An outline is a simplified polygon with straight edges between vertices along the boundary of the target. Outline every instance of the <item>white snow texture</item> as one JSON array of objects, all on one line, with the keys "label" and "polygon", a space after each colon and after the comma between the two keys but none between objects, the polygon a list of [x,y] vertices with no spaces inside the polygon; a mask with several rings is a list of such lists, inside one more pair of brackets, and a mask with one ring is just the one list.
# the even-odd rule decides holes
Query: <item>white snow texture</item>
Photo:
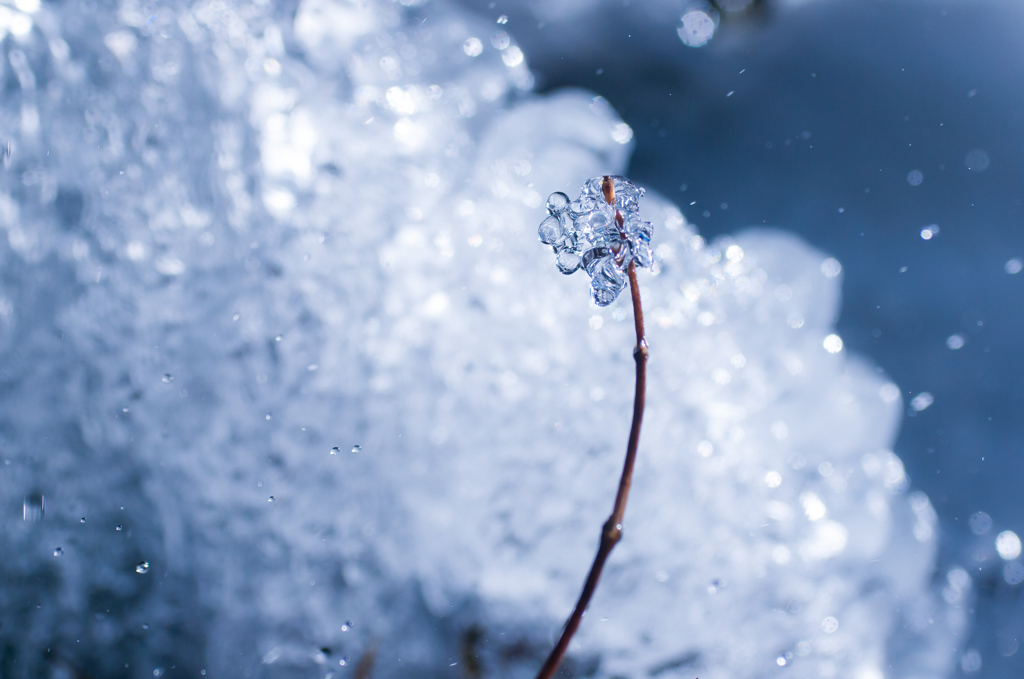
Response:
[{"label": "white snow texture", "polygon": [[[531,677],[537,670],[577,598],[619,479],[633,397],[632,322],[628,294],[602,310],[589,301],[586,278],[561,276],[535,232],[550,191],[576,195],[586,177],[625,171],[630,148],[621,120],[603,99],[578,90],[536,96],[524,55],[501,27],[443,2],[303,0],[297,8],[229,1],[42,4],[0,5],[6,89],[0,104],[0,263],[0,498],[0,673],[4,677],[70,676],[347,677],[368,653],[375,653],[374,677]],[[935,574],[936,516],[925,495],[912,491],[892,447],[902,414],[900,391],[833,336],[841,283],[840,264],[781,231],[759,230],[707,244],[670,201],[647,192],[640,215],[654,223],[655,272],[640,272],[650,348],[648,405],[625,530],[569,654],[572,677],[938,679],[951,671],[972,589],[966,573]]]}]

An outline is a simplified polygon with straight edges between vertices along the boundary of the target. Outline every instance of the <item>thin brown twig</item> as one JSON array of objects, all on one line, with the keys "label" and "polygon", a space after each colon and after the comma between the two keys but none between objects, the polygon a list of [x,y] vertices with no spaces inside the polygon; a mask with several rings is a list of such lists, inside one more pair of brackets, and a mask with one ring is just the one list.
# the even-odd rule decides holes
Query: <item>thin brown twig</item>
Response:
[{"label": "thin brown twig", "polygon": [[[632,261],[627,267],[636,333],[636,346],[633,353],[636,366],[636,379],[632,422],[624,465],[612,513],[603,526],[598,550],[578,601],[563,630],[561,637],[537,675],[537,679],[551,679],[563,660],[571,640],[577,630],[594,592],[606,561],[612,550],[622,537],[622,524],[632,478],[639,440],[645,401],[647,351],[640,294],[634,265]],[[601,183],[606,202],[614,206],[615,197],[612,179],[606,175]],[[616,210],[616,221],[621,230],[623,219],[621,213]]]}]

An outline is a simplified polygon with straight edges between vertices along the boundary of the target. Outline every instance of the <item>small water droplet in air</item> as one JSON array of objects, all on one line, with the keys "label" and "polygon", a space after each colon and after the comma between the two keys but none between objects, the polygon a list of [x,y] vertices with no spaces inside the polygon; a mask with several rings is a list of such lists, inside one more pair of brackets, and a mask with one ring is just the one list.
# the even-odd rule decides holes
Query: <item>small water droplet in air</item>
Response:
[{"label": "small water droplet in air", "polygon": [[123,530],[123,526],[121,525],[117,525],[116,527],[116,531],[121,531]]},{"label": "small water droplet in air", "polygon": [[361,452],[361,445],[357,444],[353,446],[351,450],[352,453],[357,453]]},{"label": "small water droplet in air", "polygon": [[150,565],[148,561],[143,561],[136,565],[135,569],[137,573],[143,574],[148,572]]},{"label": "small water droplet in air", "polygon": [[275,497],[271,495],[270,497],[269,495],[268,502],[270,502],[271,503],[275,501]]},{"label": "small water droplet in air", "polygon": [[1006,262],[1004,269],[1007,274],[1014,275],[1020,273],[1024,268],[1024,263],[1018,258],[1012,258]]},{"label": "small water droplet in air", "polygon": [[23,503],[23,520],[31,522],[39,521],[43,519],[45,515],[45,496],[41,494],[35,493],[24,498]]},{"label": "small water droplet in air", "polygon": [[921,412],[931,406],[934,402],[934,398],[932,394],[928,392],[922,392],[913,398],[910,403],[912,409],[917,412]]},{"label": "small water droplet in air", "polygon": [[336,455],[340,452],[340,448],[337,446],[333,447],[330,452],[331,455]]},{"label": "small water droplet in air", "polygon": [[482,42],[476,37],[470,37],[463,43],[463,50],[468,56],[473,57],[479,56],[482,52],[483,46]]},{"label": "small water droplet in air", "polygon": [[162,382],[168,384],[172,382],[174,378],[173,377],[170,373],[165,373],[161,379]]},{"label": "small water droplet in air", "polygon": [[62,548],[58,546],[54,551],[53,554],[54,557],[58,557],[63,556],[64,552]]},{"label": "small water droplet in air", "polygon": [[1017,585],[1024,581],[1024,565],[1017,561],[1010,561],[1004,568],[1003,573],[1005,581],[1011,585]]},{"label": "small water droplet in air", "polygon": [[709,6],[695,5],[682,16],[677,32],[679,37],[688,47],[700,47],[707,43],[715,33],[718,22],[718,13]]},{"label": "small water droplet in air", "polygon": [[346,666],[348,661],[348,657],[342,657],[339,661],[339,665],[342,666]]},{"label": "small water droplet in air", "polygon": [[1022,550],[1022,544],[1018,535],[1014,531],[1007,530],[1000,533],[997,537],[995,543],[997,551],[1001,558],[1008,561],[1016,559],[1020,554]]},{"label": "small water droplet in air", "polygon": [[980,671],[982,664],[982,658],[979,652],[975,649],[968,649],[961,658],[961,668],[964,673],[974,673]]},{"label": "small water droplet in air", "polygon": [[238,321],[240,317],[240,315],[241,314],[235,313],[232,318],[232,321]]},{"label": "small water droplet in air", "polygon": [[129,411],[129,407],[125,406],[127,407],[123,407],[122,410],[123,413],[128,413]]},{"label": "small water droplet in air", "polygon": [[990,164],[990,157],[983,149],[973,149],[965,155],[965,164],[970,171],[975,172],[981,172],[987,169]]},{"label": "small water droplet in air", "polygon": [[265,420],[269,421],[272,417],[272,414],[268,413],[265,417]]},{"label": "small water droplet in air", "polygon": [[982,535],[988,532],[992,526],[992,520],[989,514],[985,512],[975,512],[969,519],[968,523],[972,532],[977,535]]},{"label": "small water droplet in air", "polygon": [[508,20],[508,16],[506,15],[502,15],[497,18],[497,23],[502,25],[507,24]]},{"label": "small water droplet in air", "polygon": [[275,337],[275,341],[278,342],[282,341],[283,337],[282,335],[279,335]]}]

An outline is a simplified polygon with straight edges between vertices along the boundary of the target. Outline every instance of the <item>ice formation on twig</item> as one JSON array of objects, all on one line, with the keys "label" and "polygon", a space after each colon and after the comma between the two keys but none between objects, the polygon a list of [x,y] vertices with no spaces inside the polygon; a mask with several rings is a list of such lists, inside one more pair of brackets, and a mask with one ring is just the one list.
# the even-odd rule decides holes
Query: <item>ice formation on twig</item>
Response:
[{"label": "ice formation on twig", "polygon": [[639,214],[639,200],[646,192],[623,176],[613,176],[614,194],[614,205],[605,202],[602,191],[602,177],[594,177],[585,182],[579,198],[571,202],[565,193],[557,192],[550,195],[547,202],[548,217],[541,222],[538,232],[541,242],[552,246],[559,271],[569,275],[581,267],[591,276],[591,293],[593,301],[599,306],[609,306],[626,286],[628,266],[632,262],[641,267],[650,268],[654,257],[650,247],[653,224],[641,220]]}]

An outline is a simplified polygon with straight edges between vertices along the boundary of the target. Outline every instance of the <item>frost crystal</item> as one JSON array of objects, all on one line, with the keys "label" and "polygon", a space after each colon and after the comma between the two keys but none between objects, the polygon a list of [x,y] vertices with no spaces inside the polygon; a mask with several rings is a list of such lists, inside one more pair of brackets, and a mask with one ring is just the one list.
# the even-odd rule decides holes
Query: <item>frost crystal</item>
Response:
[{"label": "frost crystal", "polygon": [[639,214],[639,200],[645,193],[644,189],[637,187],[625,177],[613,175],[614,206],[606,202],[602,187],[603,177],[590,178],[583,186],[580,197],[571,202],[566,194],[558,191],[550,195],[547,202],[548,217],[541,222],[538,231],[540,241],[553,247],[559,270],[565,274],[571,274],[581,267],[591,276],[591,297],[598,306],[607,306],[615,300],[626,284],[628,267],[633,262],[639,267],[650,268],[654,259],[650,244],[653,228],[652,223],[641,221]]}]

